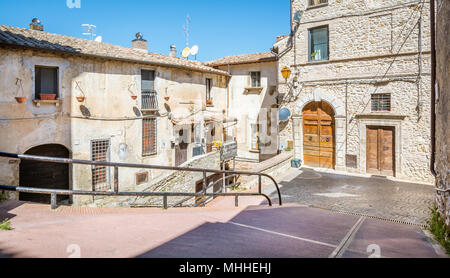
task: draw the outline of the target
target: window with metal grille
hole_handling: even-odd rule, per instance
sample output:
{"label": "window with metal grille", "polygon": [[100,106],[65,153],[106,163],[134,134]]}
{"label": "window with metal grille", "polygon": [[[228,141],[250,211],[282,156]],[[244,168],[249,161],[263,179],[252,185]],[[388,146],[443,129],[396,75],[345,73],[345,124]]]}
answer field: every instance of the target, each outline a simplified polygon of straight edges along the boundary
{"label": "window with metal grille", "polygon": [[307,0],[309,1],[309,5],[310,7],[322,4],[324,4],[328,3],[328,0]]}
{"label": "window with metal grille", "polygon": [[43,67],[35,66],[35,99],[44,99],[41,94],[51,95],[55,95],[55,99],[59,98],[58,93],[58,68]]}
{"label": "window with metal grille", "polygon": [[[93,190],[95,191],[110,190],[109,168],[105,166],[92,166],[92,180]],[[95,140],[91,142],[91,159],[94,161],[98,161],[105,162],[109,161],[109,157],[110,141],[108,140]]]}
{"label": "window with metal grille", "polygon": [[144,91],[146,92],[142,92],[142,110],[153,111],[155,111],[159,109],[157,95],[158,94],[154,91]]}
{"label": "window with metal grille", "polygon": [[256,88],[261,87],[261,72],[252,72],[250,73],[251,77],[251,87]]}
{"label": "window with metal grille", "polygon": [[391,111],[391,94],[372,94],[371,99],[371,108],[373,112],[382,111]]}
{"label": "window with metal grille", "polygon": [[308,56],[309,61],[321,61],[329,59],[329,33],[328,26],[316,28],[309,30],[309,58]]}
{"label": "window with metal grille", "polygon": [[142,145],[143,151],[142,149],[143,156],[149,155],[153,155],[157,153],[157,119],[155,118],[144,118],[143,120],[142,135]]}

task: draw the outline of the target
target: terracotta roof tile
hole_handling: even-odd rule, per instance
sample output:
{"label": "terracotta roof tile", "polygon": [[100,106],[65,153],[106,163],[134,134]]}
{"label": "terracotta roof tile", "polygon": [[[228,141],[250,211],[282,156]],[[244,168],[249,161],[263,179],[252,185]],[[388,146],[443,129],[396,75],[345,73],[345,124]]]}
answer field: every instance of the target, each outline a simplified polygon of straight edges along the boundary
{"label": "terracotta roof tile", "polygon": [[205,62],[204,64],[210,66],[230,65],[235,64],[245,64],[249,63],[268,62],[275,61],[278,59],[277,58],[273,53],[269,52],[264,52],[266,53],[245,54],[241,55],[231,56],[225,57],[217,60]]}
{"label": "terracotta roof tile", "polygon": [[20,47],[37,49],[61,52],[87,56],[149,64],[163,66],[180,68],[223,75],[228,75],[227,72],[215,69],[200,62],[187,60],[175,57],[171,57],[146,51],[129,48],[102,42],[103,43],[73,37],[26,29],[1,25],[0,28],[0,45],[20,46]]}

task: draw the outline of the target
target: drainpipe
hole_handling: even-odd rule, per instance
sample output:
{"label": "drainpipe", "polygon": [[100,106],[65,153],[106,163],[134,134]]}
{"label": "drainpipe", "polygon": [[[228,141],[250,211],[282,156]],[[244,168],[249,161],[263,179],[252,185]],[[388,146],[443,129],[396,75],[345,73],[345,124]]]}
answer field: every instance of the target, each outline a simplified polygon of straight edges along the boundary
{"label": "drainpipe", "polygon": [[436,177],[437,175],[435,169],[435,164],[436,142],[436,113],[435,109],[436,105],[436,43],[435,38],[436,34],[435,15],[435,0],[430,0],[430,11],[431,43],[431,154],[430,169],[432,174]]}

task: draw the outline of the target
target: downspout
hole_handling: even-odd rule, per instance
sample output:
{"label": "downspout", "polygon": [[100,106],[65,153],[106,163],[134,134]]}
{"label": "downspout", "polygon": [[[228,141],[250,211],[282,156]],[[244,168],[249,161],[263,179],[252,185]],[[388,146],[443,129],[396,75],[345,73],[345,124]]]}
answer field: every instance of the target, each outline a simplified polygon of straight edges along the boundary
{"label": "downspout", "polygon": [[435,164],[436,142],[436,110],[435,112],[436,104],[436,43],[435,38],[436,34],[435,13],[435,0],[430,0],[430,16],[431,38],[431,154],[430,169],[433,176],[437,176],[435,169]]}

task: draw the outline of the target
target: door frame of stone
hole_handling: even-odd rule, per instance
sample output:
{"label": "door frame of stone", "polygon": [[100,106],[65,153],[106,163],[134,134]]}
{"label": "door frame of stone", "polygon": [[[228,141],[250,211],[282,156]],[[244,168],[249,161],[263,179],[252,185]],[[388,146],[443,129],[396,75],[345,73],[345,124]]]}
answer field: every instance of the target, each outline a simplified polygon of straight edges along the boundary
{"label": "door frame of stone", "polygon": [[319,102],[323,101],[328,103],[334,110],[335,114],[335,145],[335,170],[346,170],[345,164],[346,146],[346,131],[345,133],[346,121],[345,104],[338,98],[319,89],[315,89],[314,91],[302,97],[297,101],[293,118],[293,127],[294,149],[295,157],[304,161],[303,150],[303,110],[308,103],[315,102]]}
{"label": "door frame of stone", "polygon": [[367,165],[366,161],[367,155],[367,127],[372,126],[393,127],[395,131],[394,133],[395,143],[394,141],[395,149],[395,165],[394,174],[396,178],[402,173],[401,164],[401,146],[402,148],[401,139],[401,124],[402,120],[382,119],[359,119],[360,150],[359,158],[360,162],[359,164],[361,173],[367,173]]}

